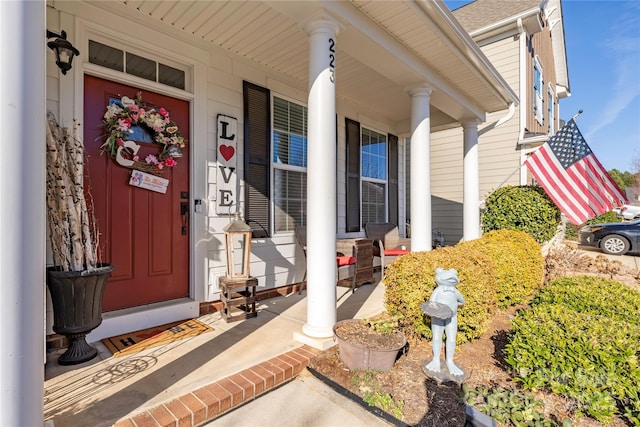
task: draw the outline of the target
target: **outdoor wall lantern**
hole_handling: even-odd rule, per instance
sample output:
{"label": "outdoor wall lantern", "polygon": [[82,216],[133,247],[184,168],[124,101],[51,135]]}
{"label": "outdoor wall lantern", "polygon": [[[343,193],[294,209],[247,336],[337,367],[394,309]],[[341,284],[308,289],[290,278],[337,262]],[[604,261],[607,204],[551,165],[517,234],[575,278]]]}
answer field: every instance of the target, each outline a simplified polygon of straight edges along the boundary
{"label": "outdoor wall lantern", "polygon": [[59,34],[47,30],[46,34],[46,38],[49,39],[55,38],[55,41],[51,41],[47,43],[47,46],[55,52],[57,65],[64,76],[72,67],[72,61],[74,57],[79,55],[79,51],[66,39],[67,35],[64,30]]}
{"label": "outdoor wall lantern", "polygon": [[251,239],[252,229],[240,217],[240,213],[236,212],[232,221],[224,227],[226,256],[226,277],[232,279],[249,279],[249,268],[251,249]]}

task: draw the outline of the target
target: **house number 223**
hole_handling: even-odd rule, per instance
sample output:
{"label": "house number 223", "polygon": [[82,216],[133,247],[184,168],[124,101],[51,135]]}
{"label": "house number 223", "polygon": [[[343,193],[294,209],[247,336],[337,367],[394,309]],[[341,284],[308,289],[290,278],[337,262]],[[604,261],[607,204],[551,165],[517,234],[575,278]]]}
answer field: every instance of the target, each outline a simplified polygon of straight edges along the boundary
{"label": "house number 223", "polygon": [[329,57],[330,77],[330,81],[335,84],[335,42],[333,38],[329,38]]}

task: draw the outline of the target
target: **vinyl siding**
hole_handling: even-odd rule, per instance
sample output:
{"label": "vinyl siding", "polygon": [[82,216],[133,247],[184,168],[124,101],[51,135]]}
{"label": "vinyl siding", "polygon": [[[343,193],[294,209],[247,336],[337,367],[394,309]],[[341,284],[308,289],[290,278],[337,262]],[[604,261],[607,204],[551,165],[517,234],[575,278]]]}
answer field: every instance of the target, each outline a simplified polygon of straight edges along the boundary
{"label": "vinyl siding", "polygon": [[[431,133],[432,181],[432,200],[433,228],[444,233],[447,245],[459,242],[463,235],[463,129],[458,128]],[[487,121],[478,126],[479,135],[479,174],[480,198],[484,199],[517,168],[520,162],[520,153],[518,149],[519,125],[519,110],[517,106],[512,118],[498,127],[488,130],[507,114],[508,110],[487,115]],[[520,81],[519,66],[519,41],[512,36],[482,47],[483,51],[513,90],[518,94]],[[518,185],[519,176],[516,172],[504,185]]]}

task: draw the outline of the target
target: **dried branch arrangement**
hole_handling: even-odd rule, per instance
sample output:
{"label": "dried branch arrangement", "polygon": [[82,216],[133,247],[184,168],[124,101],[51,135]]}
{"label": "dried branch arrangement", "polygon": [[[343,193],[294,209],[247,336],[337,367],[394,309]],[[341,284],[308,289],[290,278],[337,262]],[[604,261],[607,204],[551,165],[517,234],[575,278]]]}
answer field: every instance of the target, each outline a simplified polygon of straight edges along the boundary
{"label": "dried branch arrangement", "polygon": [[53,116],[49,115],[46,128],[47,160],[46,191],[49,237],[54,263],[61,271],[92,271],[96,269],[98,244],[96,230],[92,227],[95,222],[87,205],[84,192],[84,146],[77,136],[77,127],[74,127],[74,135],[70,134],[68,128],[61,128]]}

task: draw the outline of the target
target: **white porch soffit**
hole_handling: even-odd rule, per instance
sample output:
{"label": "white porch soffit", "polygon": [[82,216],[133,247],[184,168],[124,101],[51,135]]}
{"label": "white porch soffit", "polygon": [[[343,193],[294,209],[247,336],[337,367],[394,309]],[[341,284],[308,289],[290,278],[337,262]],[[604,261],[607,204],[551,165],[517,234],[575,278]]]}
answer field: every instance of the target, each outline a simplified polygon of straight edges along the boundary
{"label": "white porch soffit", "polygon": [[308,77],[308,38],[302,29],[303,22],[322,10],[341,20],[342,29],[337,37],[336,80],[337,97],[352,104],[363,106],[404,127],[410,117],[410,100],[406,90],[409,86],[427,82],[433,89],[431,119],[432,127],[451,125],[458,121],[478,117],[484,119],[484,113],[505,109],[518,98],[441,1],[374,1],[362,0],[340,1],[194,1],[120,0],[120,2],[101,2],[100,6],[123,13],[139,22],[152,22],[155,28],[163,28],[188,42],[190,37],[198,38],[297,81],[298,87],[306,90]]}

